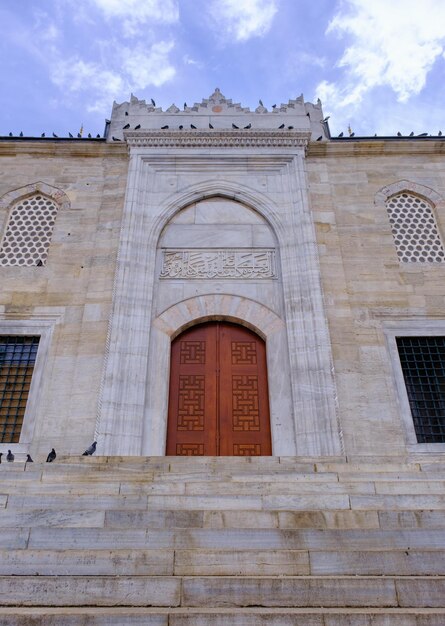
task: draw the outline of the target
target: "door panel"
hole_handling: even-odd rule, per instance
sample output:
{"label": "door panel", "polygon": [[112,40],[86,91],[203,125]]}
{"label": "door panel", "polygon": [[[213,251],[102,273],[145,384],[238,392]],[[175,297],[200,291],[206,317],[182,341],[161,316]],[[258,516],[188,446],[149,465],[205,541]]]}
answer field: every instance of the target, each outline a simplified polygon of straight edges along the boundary
{"label": "door panel", "polygon": [[271,454],[271,445],[266,356],[264,342],[254,333],[243,327],[227,323],[218,322],[200,325],[184,332],[172,344],[167,446],[167,455],[199,455],[246,456]]}

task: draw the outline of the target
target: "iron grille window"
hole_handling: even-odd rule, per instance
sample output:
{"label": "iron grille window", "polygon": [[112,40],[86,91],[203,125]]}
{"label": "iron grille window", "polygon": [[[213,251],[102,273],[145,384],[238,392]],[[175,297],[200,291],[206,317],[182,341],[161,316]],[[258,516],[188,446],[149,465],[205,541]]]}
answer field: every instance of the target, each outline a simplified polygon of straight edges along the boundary
{"label": "iron grille window", "polygon": [[445,337],[398,337],[396,340],[416,434],[419,443],[445,443]]}
{"label": "iron grille window", "polygon": [[32,336],[0,336],[0,442],[7,443],[15,443],[19,441],[27,401],[40,337]]}

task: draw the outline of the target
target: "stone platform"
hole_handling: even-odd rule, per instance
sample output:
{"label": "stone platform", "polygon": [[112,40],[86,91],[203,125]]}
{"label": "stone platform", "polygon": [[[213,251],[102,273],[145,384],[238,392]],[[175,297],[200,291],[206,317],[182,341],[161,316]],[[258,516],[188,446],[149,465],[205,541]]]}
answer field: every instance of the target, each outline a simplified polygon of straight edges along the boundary
{"label": "stone platform", "polygon": [[445,622],[445,466],[442,456],[405,459],[305,459],[290,457],[197,457],[64,457],[51,464],[1,463],[0,471],[0,626],[32,625],[201,626],[443,626]]}

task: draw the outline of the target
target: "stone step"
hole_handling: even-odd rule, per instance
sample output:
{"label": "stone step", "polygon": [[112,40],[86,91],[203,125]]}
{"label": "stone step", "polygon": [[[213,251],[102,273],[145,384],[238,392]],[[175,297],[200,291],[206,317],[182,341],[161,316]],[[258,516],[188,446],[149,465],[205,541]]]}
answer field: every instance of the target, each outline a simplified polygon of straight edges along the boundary
{"label": "stone step", "polygon": [[445,609],[409,609],[379,608],[355,609],[321,608],[309,609],[290,608],[284,609],[263,608],[213,609],[179,608],[115,607],[111,608],[89,607],[75,608],[71,607],[55,608],[51,607],[15,608],[0,608],[0,626],[68,626],[144,626],[372,626],[443,626],[445,622]]}
{"label": "stone step", "polygon": [[347,576],[250,577],[218,576],[205,577],[201,576],[69,576],[0,576],[0,605],[5,606],[129,606],[192,607],[202,608],[263,606],[281,608],[302,607],[398,607],[402,608],[415,607],[442,608],[445,595],[445,577]]}
{"label": "stone step", "polygon": [[115,549],[117,545],[122,549],[189,549],[192,545],[195,549],[236,550],[260,549],[265,550],[374,550],[445,549],[445,532],[441,530],[420,529],[408,530],[377,530],[267,529],[170,529],[160,530],[129,528],[122,529],[96,528],[32,527],[28,533],[26,528],[14,533],[14,529],[3,529],[0,535],[0,545],[8,548],[8,538],[15,538],[19,545],[13,546],[19,548],[25,547],[22,543],[28,541],[27,547],[35,549]]}

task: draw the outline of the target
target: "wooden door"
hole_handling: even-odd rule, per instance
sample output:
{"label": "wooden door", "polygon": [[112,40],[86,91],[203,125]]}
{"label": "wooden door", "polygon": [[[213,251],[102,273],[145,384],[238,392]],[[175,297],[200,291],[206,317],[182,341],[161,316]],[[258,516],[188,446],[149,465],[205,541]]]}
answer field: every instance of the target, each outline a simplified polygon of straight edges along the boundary
{"label": "wooden door", "polygon": [[265,344],[255,333],[243,327],[223,322],[216,322],[196,326],[184,332],[173,341],[171,352],[170,387],[167,438],[167,455],[205,456],[246,456],[271,455],[271,441]]}

